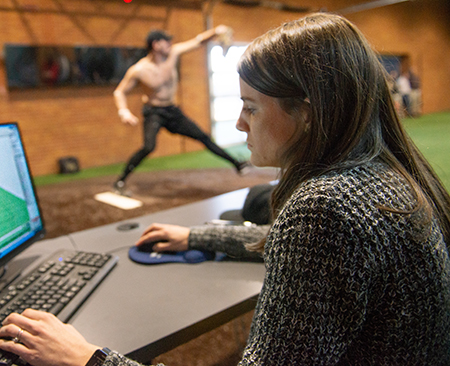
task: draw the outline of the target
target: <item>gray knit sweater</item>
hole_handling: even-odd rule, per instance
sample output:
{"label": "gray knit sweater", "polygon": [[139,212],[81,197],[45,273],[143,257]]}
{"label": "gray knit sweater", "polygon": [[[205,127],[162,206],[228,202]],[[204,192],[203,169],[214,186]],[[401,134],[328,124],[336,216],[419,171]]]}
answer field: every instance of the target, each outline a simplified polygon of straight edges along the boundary
{"label": "gray knit sweater", "polygon": [[[401,215],[379,210],[380,205],[402,210],[413,208],[415,200],[404,180],[381,164],[371,164],[339,173],[333,173],[304,182],[288,201],[270,229],[264,252],[266,275],[255,313],[247,345],[240,365],[357,365],[450,366],[450,262],[447,248],[438,225],[434,222],[428,227],[420,227],[410,215]],[[236,256],[244,255],[243,242],[261,239],[268,227],[250,229],[222,227],[192,228],[189,243],[192,248],[226,251]],[[106,366],[131,366],[135,363],[114,352],[105,362]]]}

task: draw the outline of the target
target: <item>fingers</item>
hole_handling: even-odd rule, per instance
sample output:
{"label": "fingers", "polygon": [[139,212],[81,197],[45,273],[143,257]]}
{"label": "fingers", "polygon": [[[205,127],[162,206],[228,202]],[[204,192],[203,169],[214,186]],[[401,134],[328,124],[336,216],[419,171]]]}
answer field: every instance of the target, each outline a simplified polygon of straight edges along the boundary
{"label": "fingers", "polygon": [[155,223],[152,224],[145,229],[142,235],[148,234],[148,233],[161,228],[161,224]]}
{"label": "fingers", "polygon": [[25,330],[18,326],[14,324],[10,324],[3,326],[0,330],[0,338],[17,343],[21,342],[24,338],[26,338]]}
{"label": "fingers", "polygon": [[167,233],[163,230],[163,226],[159,224],[152,224],[146,229],[142,235],[135,244],[135,245],[139,246],[145,243],[156,242],[161,241],[165,241],[169,238],[168,237]]}
{"label": "fingers", "polygon": [[151,233],[141,236],[135,244],[137,246],[144,245],[142,244],[156,242],[163,240],[162,238],[161,240],[161,235],[159,235],[155,233]]}
{"label": "fingers", "polygon": [[144,232],[141,237],[136,243],[137,246],[149,243],[156,243],[153,247],[153,251],[183,251],[188,249],[188,240],[190,229],[182,226],[166,224],[151,224]]}
{"label": "fingers", "polygon": [[3,325],[0,329],[0,337],[4,338],[4,334],[9,337],[13,337],[15,330],[16,334],[19,329],[27,329],[31,331],[33,327],[31,324],[32,320],[20,314],[16,313],[12,313],[3,321]]}
{"label": "fingers", "polygon": [[138,124],[139,120],[137,119],[129,119],[123,122],[126,124],[129,124],[131,126],[136,126]]}
{"label": "fingers", "polygon": [[30,364],[37,366],[83,365],[85,365],[87,361],[95,350],[100,348],[88,343],[81,334],[77,332],[73,326],[62,323],[58,318],[51,314],[45,312],[28,309],[21,314],[14,313],[9,315],[5,320],[0,330],[0,349],[13,353],[21,357]]}
{"label": "fingers", "polygon": [[7,319],[9,318],[9,322],[5,320],[4,325],[0,329],[0,348],[6,351],[11,352],[18,355],[22,355],[27,354],[29,351],[28,345],[29,347],[32,343],[33,335],[24,326],[20,326],[14,323],[14,319],[21,319],[21,315],[17,314],[11,314]]}
{"label": "fingers", "polygon": [[118,112],[120,118],[123,123],[129,124],[133,126],[137,124],[139,121],[139,119],[127,108],[120,108]]}
{"label": "fingers", "polygon": [[215,30],[216,34],[220,35],[225,33],[231,30],[231,28],[225,25],[220,25],[215,28]]}
{"label": "fingers", "polygon": [[52,318],[56,318],[53,314],[46,312],[29,308],[25,309],[20,315],[27,318],[27,319],[38,320],[42,320]]}
{"label": "fingers", "polygon": [[175,251],[174,250],[173,245],[170,243],[159,242],[159,243],[154,244],[152,248],[154,252]]}
{"label": "fingers", "polygon": [[139,123],[139,119],[136,117],[134,118],[129,120],[129,123],[131,126],[135,126]]}
{"label": "fingers", "polygon": [[19,347],[17,347],[13,344],[22,344],[26,346],[32,346],[34,342],[33,340],[35,336],[39,336],[41,329],[40,329],[43,322],[47,323],[51,323],[58,319],[52,314],[27,308],[22,314],[14,313],[11,314],[4,320],[0,329],[1,347],[2,349],[16,353],[25,351]]}
{"label": "fingers", "polygon": [[28,353],[29,349],[27,348],[26,343],[27,341],[23,339],[23,335],[20,343],[16,343],[10,340],[0,339],[0,349],[19,355],[23,355]]}
{"label": "fingers", "polygon": [[36,322],[43,320],[49,321],[54,320],[51,318],[56,318],[54,315],[49,313],[32,309],[25,309],[22,314],[14,313],[10,314],[3,322],[3,326],[6,326],[12,324],[20,328],[25,329],[32,334],[36,334]]}

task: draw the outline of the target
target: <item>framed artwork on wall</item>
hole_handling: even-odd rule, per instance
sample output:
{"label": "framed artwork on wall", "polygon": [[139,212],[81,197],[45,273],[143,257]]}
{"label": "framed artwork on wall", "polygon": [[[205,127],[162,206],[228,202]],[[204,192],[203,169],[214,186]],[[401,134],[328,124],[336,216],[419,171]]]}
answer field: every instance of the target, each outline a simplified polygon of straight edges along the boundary
{"label": "framed artwork on wall", "polygon": [[102,85],[113,85],[118,83],[124,75],[127,69],[146,54],[145,49],[141,48],[102,47],[80,46],[71,47],[65,46],[40,46],[5,44],[4,50],[7,84],[9,89],[23,89],[47,87]]}

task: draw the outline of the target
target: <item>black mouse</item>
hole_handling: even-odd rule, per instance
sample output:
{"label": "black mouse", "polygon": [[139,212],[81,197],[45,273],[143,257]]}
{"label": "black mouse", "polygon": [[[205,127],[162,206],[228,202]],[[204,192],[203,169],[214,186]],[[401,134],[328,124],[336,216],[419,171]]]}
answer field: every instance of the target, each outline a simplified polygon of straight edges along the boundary
{"label": "black mouse", "polygon": [[154,245],[158,242],[147,242],[139,246],[137,246],[138,251],[140,252],[144,252],[149,253],[153,252],[153,245]]}
{"label": "black mouse", "polygon": [[[158,243],[163,242],[168,242],[166,241],[154,241],[152,242],[147,242],[139,246],[137,246],[137,250],[140,252],[149,253],[153,252],[153,246]],[[159,252],[162,254],[170,254],[174,252],[165,251],[167,252]]]}

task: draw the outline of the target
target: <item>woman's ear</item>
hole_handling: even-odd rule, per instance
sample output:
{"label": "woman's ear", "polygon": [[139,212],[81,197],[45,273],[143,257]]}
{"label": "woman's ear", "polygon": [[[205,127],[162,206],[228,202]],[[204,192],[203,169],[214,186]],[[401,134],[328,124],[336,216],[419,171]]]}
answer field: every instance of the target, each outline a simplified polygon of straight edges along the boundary
{"label": "woman's ear", "polygon": [[304,131],[308,133],[311,125],[312,115],[311,106],[309,98],[306,98],[304,101],[303,106],[302,104],[301,115],[302,119],[305,126]]}

